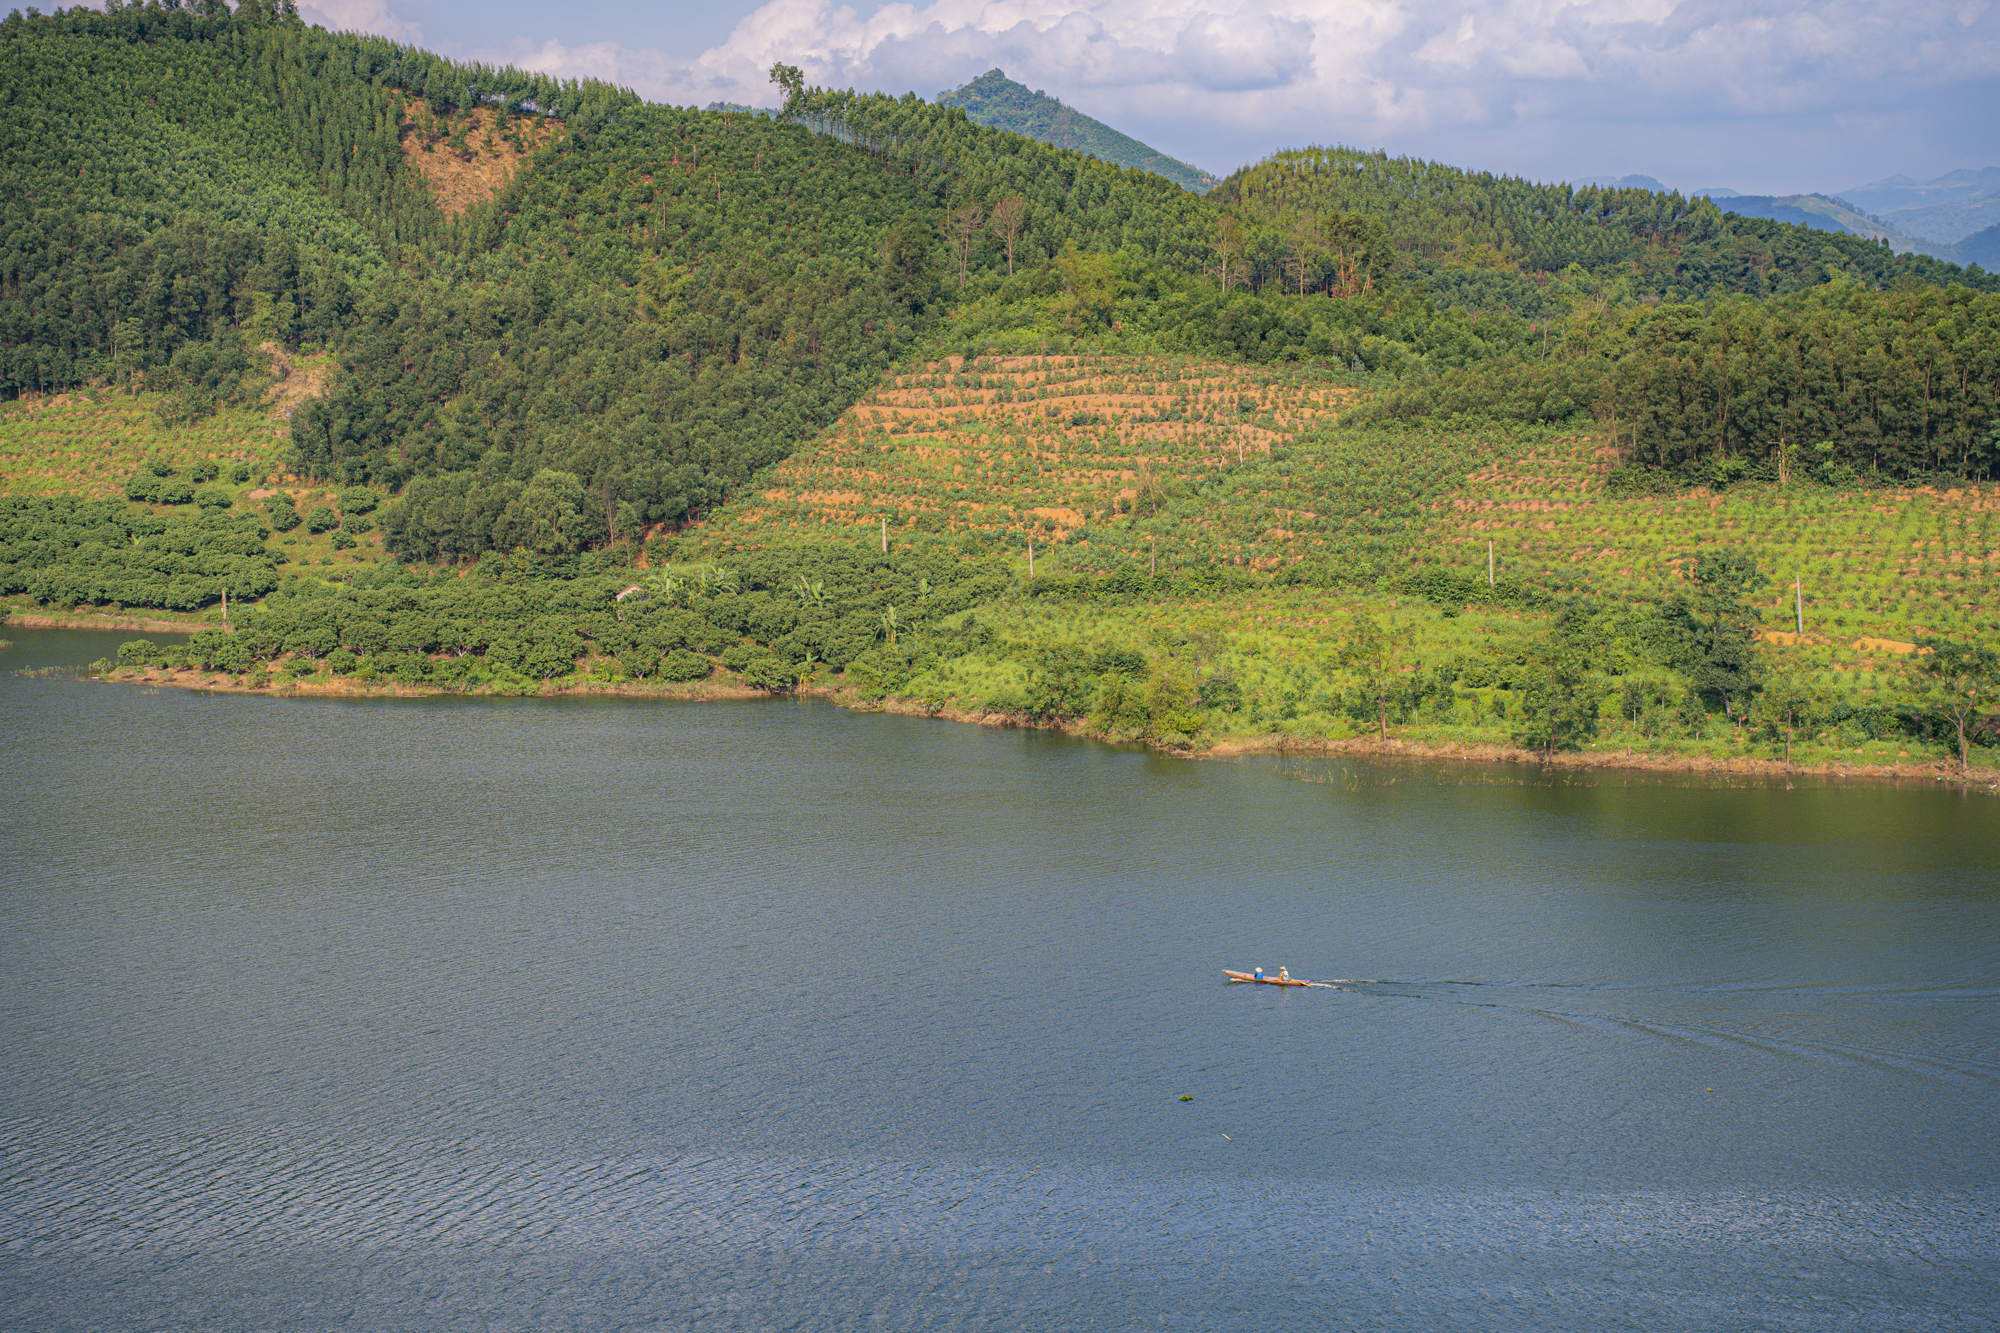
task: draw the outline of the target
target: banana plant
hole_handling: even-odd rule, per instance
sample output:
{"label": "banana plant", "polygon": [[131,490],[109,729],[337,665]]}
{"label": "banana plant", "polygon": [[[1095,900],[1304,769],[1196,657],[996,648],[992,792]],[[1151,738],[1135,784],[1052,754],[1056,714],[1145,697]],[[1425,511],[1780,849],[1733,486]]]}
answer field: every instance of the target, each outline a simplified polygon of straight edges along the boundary
{"label": "banana plant", "polygon": [[823,606],[832,600],[831,594],[826,591],[822,580],[808,581],[803,574],[795,576],[794,589],[802,603]]}
{"label": "banana plant", "polygon": [[880,618],[881,633],[892,647],[896,642],[897,633],[902,621],[894,605],[888,605],[882,612]]}

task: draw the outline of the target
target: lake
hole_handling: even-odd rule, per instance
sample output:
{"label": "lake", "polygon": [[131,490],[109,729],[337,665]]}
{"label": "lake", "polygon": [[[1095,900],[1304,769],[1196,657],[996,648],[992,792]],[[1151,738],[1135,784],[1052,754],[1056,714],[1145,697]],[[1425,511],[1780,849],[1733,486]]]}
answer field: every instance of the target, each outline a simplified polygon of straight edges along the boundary
{"label": "lake", "polygon": [[[7,1329],[1398,1329],[1992,1329],[2000,1273],[2000,798],[1931,784],[1718,784],[1620,774],[1269,759],[1195,764],[1089,742],[797,703],[680,704],[626,700],[299,701],[175,692],[18,672],[105,656],[122,636],[6,629],[0,686],[0,1321]],[[1219,969],[1261,966],[1335,984],[1295,990],[1225,984]]]}

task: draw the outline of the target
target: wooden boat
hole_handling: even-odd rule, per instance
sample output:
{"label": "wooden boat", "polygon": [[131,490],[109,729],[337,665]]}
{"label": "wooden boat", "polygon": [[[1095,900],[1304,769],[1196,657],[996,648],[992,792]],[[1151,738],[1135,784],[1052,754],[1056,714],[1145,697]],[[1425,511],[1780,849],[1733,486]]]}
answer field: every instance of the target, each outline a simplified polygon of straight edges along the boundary
{"label": "wooden boat", "polygon": [[1295,978],[1281,979],[1275,976],[1258,977],[1253,974],[1223,969],[1225,977],[1234,982],[1247,982],[1287,986],[1307,986],[1311,984],[1307,981]]}

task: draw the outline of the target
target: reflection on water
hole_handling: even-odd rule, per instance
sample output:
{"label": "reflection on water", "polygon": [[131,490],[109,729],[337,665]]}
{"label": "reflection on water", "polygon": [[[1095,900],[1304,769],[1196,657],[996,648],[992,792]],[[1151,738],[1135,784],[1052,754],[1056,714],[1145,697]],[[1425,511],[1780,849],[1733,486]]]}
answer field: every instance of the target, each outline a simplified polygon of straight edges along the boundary
{"label": "reflection on water", "polygon": [[[1085,743],[788,703],[680,706],[616,701],[284,701],[0,678],[0,738],[12,797],[0,811],[0,1302],[6,1327],[508,1328],[1177,1327],[1257,1320],[1290,1328],[1985,1327],[1994,1301],[2000,810],[1991,796],[1908,786],[1710,787],[1603,776],[1544,784],[1517,771],[1182,763]],[[1220,968],[1265,965],[1334,984],[1293,990],[1225,984]],[[87,650],[13,631],[4,667]]]}

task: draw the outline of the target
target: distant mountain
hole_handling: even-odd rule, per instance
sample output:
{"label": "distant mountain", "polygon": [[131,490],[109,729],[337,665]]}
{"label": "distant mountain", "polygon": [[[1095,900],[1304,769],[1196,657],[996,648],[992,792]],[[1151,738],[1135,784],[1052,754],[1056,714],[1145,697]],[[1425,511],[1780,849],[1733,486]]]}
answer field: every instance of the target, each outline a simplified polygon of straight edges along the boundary
{"label": "distant mountain", "polygon": [[1977,265],[1989,272],[2000,272],[2000,224],[1996,224],[1964,238],[1938,256],[1963,265]]}
{"label": "distant mountain", "polygon": [[1844,190],[1841,194],[1860,206],[1878,214],[1914,208],[1933,206],[2000,195],[2000,167],[1989,167],[1978,171],[1960,169],[1928,181],[1920,181],[1901,175]]}
{"label": "distant mountain", "polygon": [[1742,192],[1726,187],[1705,187],[1686,192],[1688,197],[1706,197],[1713,200],[1741,198]]}
{"label": "distant mountain", "polygon": [[1598,176],[1578,178],[1568,183],[1578,187],[1589,187],[1624,189],[1642,189],[1662,194],[1671,192],[1668,186],[1648,175],[1627,175],[1618,177],[1608,176]]}
{"label": "distant mountain", "polygon": [[1894,249],[1905,250],[1918,248],[1912,238],[1861,211],[1843,198],[1814,194],[1782,197],[1739,195],[1728,198],[1721,206],[1727,211],[1748,217],[1768,218],[1827,231],[1844,232],[1874,239],[1888,239]]}
{"label": "distant mountain", "polygon": [[1026,135],[1061,148],[1076,149],[1118,166],[1137,168],[1160,175],[1195,193],[1205,193],[1219,182],[1212,174],[1168,156],[1048,96],[1007,79],[997,67],[958,89],[941,92],[936,100],[941,105],[961,108],[974,123]]}
{"label": "distant mountain", "polygon": [[1766,218],[1830,232],[1851,234],[1877,240],[1886,239],[1895,253],[1917,253],[1960,265],[1976,264],[1990,272],[2000,268],[2000,221],[1946,244],[1914,233],[1899,224],[1914,210],[1898,210],[1881,217],[1863,213],[1844,197],[1810,194],[1783,197],[1738,195],[1719,202],[1724,211],[1747,217]]}
{"label": "distant mountain", "polygon": [[1843,191],[1843,196],[1909,235],[1946,246],[1970,239],[1975,232],[2000,224],[2000,166],[1977,170],[1960,169],[1926,182],[1899,175]]}

